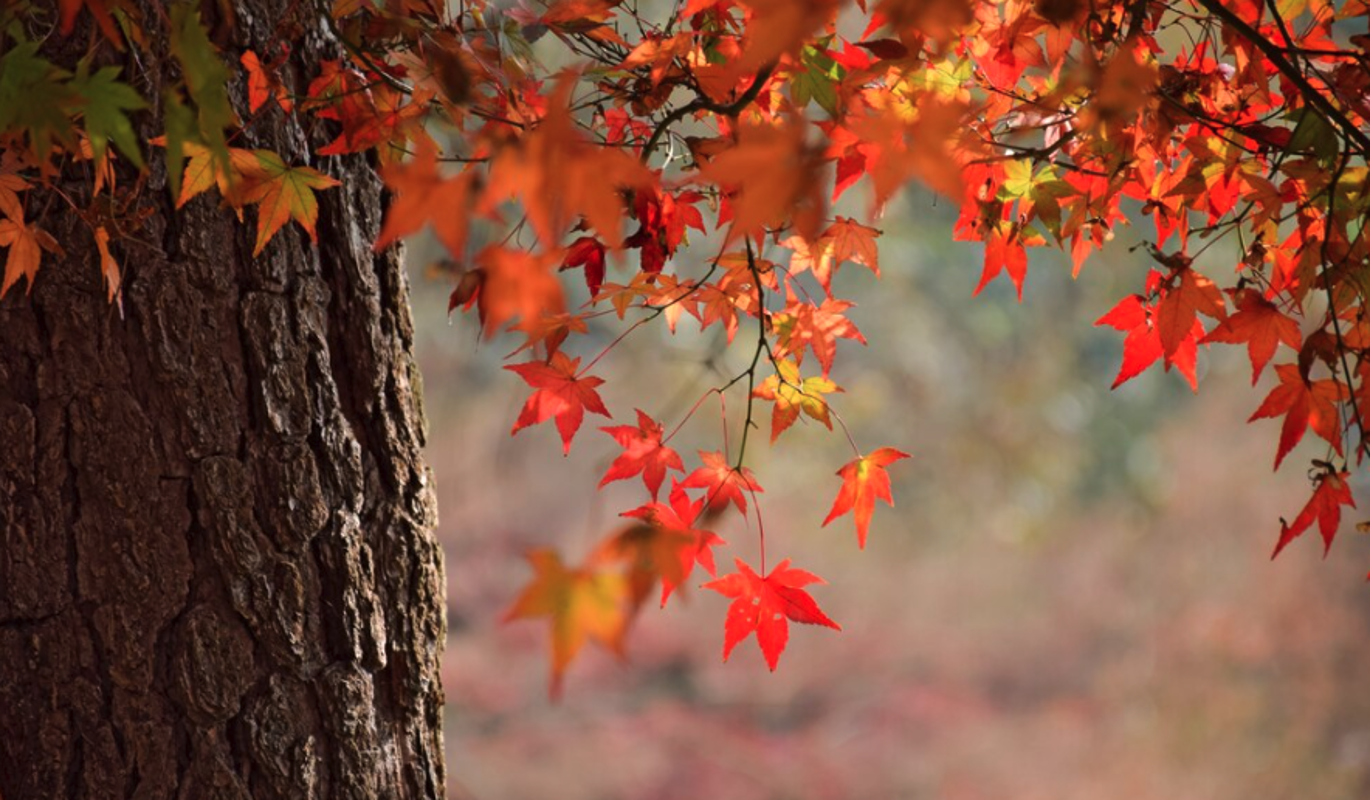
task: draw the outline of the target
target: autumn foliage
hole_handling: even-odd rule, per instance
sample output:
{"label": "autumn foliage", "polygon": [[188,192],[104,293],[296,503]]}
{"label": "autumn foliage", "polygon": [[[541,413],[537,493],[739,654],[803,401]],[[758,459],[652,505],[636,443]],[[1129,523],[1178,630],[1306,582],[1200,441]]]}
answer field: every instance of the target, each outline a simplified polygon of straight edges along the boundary
{"label": "autumn foliage", "polygon": [[[6,251],[2,293],[41,280],[45,256],[62,248],[44,229],[44,209],[62,202],[86,220],[111,301],[117,302],[147,204],[154,202],[148,162],[162,158],[176,207],[208,194],[255,227],[255,254],[288,235],[316,237],[317,192],[337,190],[330,159],[365,153],[393,193],[376,248],[429,227],[450,256],[451,307],[477,315],[483,338],[512,337],[511,370],[529,389],[511,432],[551,422],[568,452],[579,436],[608,435],[622,449],[598,483],[641,481],[644,500],[579,563],[547,550],[529,554],[535,574],[507,616],[547,619],[551,626],[553,688],[588,639],[622,655],[626,632],[659,585],[662,605],[703,571],[726,599],[724,657],[752,634],[775,670],[794,622],[838,629],[806,589],[822,579],[783,560],[768,569],[761,482],[747,466],[755,428],[775,444],[800,421],[845,432],[833,370],[844,349],[865,341],[842,294],[842,268],[880,273],[881,210],[912,180],[957,206],[956,239],[982,244],[979,289],[1003,277],[1024,297],[1032,248],[1065,250],[1077,275],[1120,225],[1141,226],[1153,265],[1098,323],[1121,333],[1116,387],[1149,371],[1175,371],[1197,392],[1201,351],[1216,342],[1245,348],[1255,383],[1271,364],[1278,383],[1251,418],[1279,420],[1276,469],[1311,430],[1327,452],[1311,462],[1311,500],[1278,534],[1277,552],[1315,525],[1329,548],[1352,498],[1347,482],[1366,454],[1363,420],[1370,413],[1367,214],[1370,210],[1370,6],[1361,0],[1194,0],[1088,3],[1077,0],[693,0],[639,5],[603,0],[492,4],[340,0],[323,9],[340,57],[300,75],[288,45],[319,11],[303,2],[277,53],[221,52],[192,3],[172,2],[162,18],[144,18],[126,0],[62,0],[55,14],[13,3],[0,16],[0,246]],[[624,338],[649,325],[716,330],[749,366],[706,387],[682,417],[658,420],[644,395],[634,419],[604,405],[594,367]],[[865,548],[877,500],[893,505],[888,470],[909,456],[886,443],[869,449],[850,438],[853,460],[836,468],[829,523],[850,513],[858,547]],[[311,164],[288,164],[272,151],[234,146],[241,132],[280,121],[284,114],[323,134]],[[164,37],[184,79],[153,106],[128,80],[132,55]],[[717,521],[736,512],[760,537],[761,561],[716,576]],[[724,425],[715,450],[682,455],[670,443],[684,425],[717,409]],[[46,59],[42,31],[87,48],[74,73]],[[609,322],[623,327],[608,347],[589,349],[586,333]],[[611,423],[583,433],[587,412]]]}

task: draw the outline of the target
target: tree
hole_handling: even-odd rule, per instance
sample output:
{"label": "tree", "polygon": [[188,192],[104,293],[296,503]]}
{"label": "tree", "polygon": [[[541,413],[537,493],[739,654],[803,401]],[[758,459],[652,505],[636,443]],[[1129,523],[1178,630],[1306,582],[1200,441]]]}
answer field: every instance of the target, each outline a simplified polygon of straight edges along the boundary
{"label": "tree", "polygon": [[[13,35],[56,20],[31,7],[17,29],[10,5],[0,75],[4,162],[0,193],[10,235],[28,223],[44,250],[42,274],[0,305],[0,767],[0,795],[8,800],[62,797],[233,798],[438,797],[444,786],[437,659],[444,642],[443,574],[429,480],[419,451],[424,437],[404,274],[398,253],[370,248],[380,226],[382,186],[363,156],[334,157],[327,168],[343,185],[318,197],[318,244],[288,229],[255,259],[253,235],[207,195],[175,208],[162,160],[147,153],[148,172],[129,170],[141,139],[175,116],[176,102],[197,103],[201,121],[229,79],[194,9],[172,5],[170,31],[152,3],[136,18],[131,5],[110,4],[126,51],[92,41],[90,14],[67,37],[52,35],[37,50]],[[274,3],[244,2],[235,18],[205,18],[225,46],[269,49],[276,26],[305,23]],[[261,123],[237,138],[296,162],[328,139],[270,108]],[[125,158],[93,192],[89,176],[109,161],[71,163],[99,130]],[[341,51],[315,30],[295,42],[290,62],[307,72]],[[61,152],[37,178],[22,158],[44,147],[48,134]],[[35,117],[43,100],[34,87],[44,87],[63,116]],[[9,243],[9,263],[28,257],[22,229]],[[133,50],[150,59],[139,71],[127,57]],[[158,114],[136,109],[140,97],[159,105]],[[143,41],[130,35],[141,18]]]}
{"label": "tree", "polygon": [[[768,569],[759,480],[747,467],[748,445],[769,402],[773,444],[801,418],[844,430],[831,371],[841,349],[862,340],[837,273],[846,264],[879,272],[879,211],[907,181],[918,180],[960,206],[956,237],[983,243],[982,287],[1006,272],[1022,298],[1030,247],[1061,246],[1080,267],[1123,224],[1150,219],[1152,268],[1100,323],[1126,334],[1117,386],[1159,364],[1196,386],[1200,344],[1245,344],[1257,381],[1275,356],[1278,384],[1252,418],[1283,418],[1276,467],[1311,429],[1328,447],[1311,465],[1312,500],[1279,533],[1275,553],[1316,525],[1330,547],[1366,446],[1366,286],[1370,83],[1366,36],[1348,32],[1370,5],[1258,0],[1087,4],[1070,0],[882,0],[870,7],[831,0],[694,0],[651,8],[617,0],[559,0],[532,7],[469,1],[452,12],[429,0],[341,0],[274,11],[255,2],[219,3],[206,19],[187,1],[143,13],[131,0],[62,0],[57,20],[23,4],[7,3],[0,77],[0,246],[7,247],[6,305],[6,374],[18,453],[7,568],[50,598],[16,605],[14,629],[86,620],[101,707],[120,714],[123,686],[163,669],[196,672],[157,644],[207,653],[242,632],[253,654],[218,669],[255,678],[208,715],[186,688],[170,700],[230,743],[252,741],[256,697],[289,720],[340,726],[271,753],[329,750],[320,784],[366,795],[436,786],[437,557],[430,542],[403,286],[391,244],[428,226],[449,252],[453,307],[475,310],[483,335],[522,334],[511,370],[531,389],[511,432],[552,421],[567,452],[591,415],[610,417],[592,369],[637,329],[692,318],[729,346],[740,332],[744,367],[726,376],[678,420],[639,410],[635,422],[602,428],[625,449],[600,482],[641,479],[648,498],[580,562],[544,550],[529,555],[535,574],[507,616],[550,618],[553,690],[587,639],[621,653],[626,632],[658,585],[663,605],[700,570],[715,573],[713,522],[734,511],[755,520],[762,558],[703,584],[728,598],[723,656],[753,634],[774,670],[794,622],[837,628],[807,589],[822,579],[786,559]],[[852,439],[826,523],[850,513],[863,547],[877,500],[893,503],[887,471],[908,455],[888,445],[865,450]],[[718,400],[723,440],[692,464],[669,445],[677,431]],[[24,705],[1,730],[38,728],[34,689],[77,677],[32,658]],[[164,740],[138,730],[112,736],[129,772]],[[269,658],[316,684],[296,703],[264,670]],[[200,599],[217,615],[206,622],[145,588],[103,610],[135,585]],[[238,746],[202,769],[226,784],[247,772]],[[171,578],[144,578],[142,550],[164,540]],[[598,352],[585,352],[586,333],[632,315],[635,321]],[[42,523],[71,533],[62,550],[36,556]],[[126,451],[150,437],[151,457],[92,457],[93,442]],[[589,301],[574,309],[558,271],[582,275]],[[870,189],[864,212],[836,204],[858,183]],[[155,536],[134,534],[147,513],[169,515]],[[252,234],[207,198],[256,220]],[[129,711],[138,720],[177,711],[166,704]],[[383,196],[370,165],[395,195],[378,225]],[[1225,263],[1210,246],[1223,239],[1237,246]],[[111,642],[141,642],[131,663]],[[250,781],[300,772],[262,767]],[[88,514],[115,530],[90,536]],[[204,263],[231,252],[231,270]],[[146,153],[134,131],[155,135]]]}

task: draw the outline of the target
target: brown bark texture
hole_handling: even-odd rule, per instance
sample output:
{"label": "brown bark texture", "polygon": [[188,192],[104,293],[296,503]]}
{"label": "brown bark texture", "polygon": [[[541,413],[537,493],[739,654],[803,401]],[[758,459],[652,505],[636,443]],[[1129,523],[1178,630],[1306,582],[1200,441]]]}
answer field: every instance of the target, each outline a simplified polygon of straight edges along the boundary
{"label": "brown bark texture", "polygon": [[[116,251],[126,270],[121,308],[106,301],[91,230],[58,202],[36,221],[64,244],[65,258],[48,257],[30,294],[15,290],[0,303],[0,796],[7,800],[124,798],[194,800],[441,797],[443,781],[439,660],[444,634],[442,563],[430,476],[421,459],[423,420],[405,277],[397,252],[371,252],[382,214],[383,188],[363,157],[311,158],[310,150],[332,137],[322,124],[292,121],[272,107],[251,123],[235,146],[263,146],[341,179],[342,187],[321,192],[317,247],[296,225],[288,226],[254,259],[255,217],[239,223],[211,192],[174,211],[158,155],[149,148],[152,175],[138,202],[156,208],[145,227]],[[285,73],[300,94],[322,59],[343,56],[310,2],[241,0],[233,22],[205,14],[228,60],[247,47],[271,53],[283,29],[302,34]],[[174,66],[157,23],[148,25],[155,53],[124,61],[126,78],[155,103]],[[89,35],[88,18],[75,36],[49,45],[48,57],[73,65]],[[90,182],[73,178],[65,188],[79,199]]]}

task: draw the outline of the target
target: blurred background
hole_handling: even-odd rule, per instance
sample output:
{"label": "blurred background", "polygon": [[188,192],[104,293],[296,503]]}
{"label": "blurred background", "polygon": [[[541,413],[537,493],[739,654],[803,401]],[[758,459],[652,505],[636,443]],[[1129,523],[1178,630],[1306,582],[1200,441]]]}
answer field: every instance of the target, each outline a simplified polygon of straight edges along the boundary
{"label": "blurred background", "polygon": [[[880,222],[883,281],[849,265],[836,284],[871,346],[841,341],[833,378],[847,390],[833,401],[863,450],[892,445],[914,455],[891,470],[897,507],[878,506],[866,550],[858,551],[850,515],[819,528],[840,485],[833,473],[852,456],[842,436],[804,419],[768,449],[769,406],[747,457],[766,491],[761,499],[771,563],[789,557],[830,581],[811,591],[843,632],[795,624],[778,670],[770,674],[752,638],[721,663],[725,597],[695,588],[664,611],[647,607],[630,635],[626,664],[591,646],[571,665],[562,702],[548,701],[547,624],[498,622],[531,574],[521,555],[530,546],[553,546],[577,561],[645,496],[639,481],[594,488],[619,449],[590,416],[565,459],[551,424],[508,435],[528,388],[501,367],[516,338],[479,343],[474,319],[445,316],[449,284],[423,278],[431,247],[412,246],[419,350],[447,561],[450,635],[444,665],[450,793],[457,800],[986,798],[1360,798],[1370,796],[1370,600],[1370,548],[1352,525],[1370,514],[1351,511],[1328,560],[1312,532],[1270,562],[1281,516],[1293,519],[1310,494],[1303,466],[1323,451],[1307,442],[1272,474],[1279,420],[1244,423],[1269,389],[1273,375],[1252,389],[1245,348],[1220,346],[1200,355],[1200,393],[1158,367],[1111,393],[1124,337],[1092,322],[1143,283],[1148,257],[1130,249],[1126,230],[1072,282],[1064,259],[1035,250],[1022,305],[1005,277],[972,300],[982,251],[950,240],[952,210],[912,193]],[[707,388],[722,383],[708,362],[720,344],[687,318],[674,338],[659,324],[639,329],[596,368],[615,424],[631,424],[636,406],[672,426]],[[720,417],[711,403],[672,441],[693,469],[696,449],[720,449]],[[755,564],[757,533],[734,514],[717,530],[731,545],[716,552],[721,568],[738,555]],[[591,357],[624,328],[610,317],[571,351]],[[734,375],[751,356],[748,331],[721,362]],[[1209,274],[1226,274],[1233,257],[1214,248]],[[740,388],[729,396],[735,435],[744,395]]]}

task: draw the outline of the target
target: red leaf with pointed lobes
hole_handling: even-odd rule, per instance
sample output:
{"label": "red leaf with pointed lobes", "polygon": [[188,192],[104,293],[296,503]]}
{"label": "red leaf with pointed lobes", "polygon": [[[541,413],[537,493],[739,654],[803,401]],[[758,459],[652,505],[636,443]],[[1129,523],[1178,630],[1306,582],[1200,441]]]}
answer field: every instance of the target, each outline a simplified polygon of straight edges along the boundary
{"label": "red leaf with pointed lobes", "polygon": [[[1120,370],[1111,388],[1115,389],[1153,365],[1163,354],[1159,333],[1151,321],[1152,310],[1145,305],[1142,295],[1129,295],[1096,322],[1096,326],[1106,325],[1127,333]],[[1193,391],[1197,391],[1197,342],[1204,334],[1202,324],[1196,320],[1189,336],[1184,341],[1172,360],[1164,365],[1167,372],[1173,366],[1183,375]]]}
{"label": "red leaf with pointed lobes", "polygon": [[1173,362],[1180,350],[1192,336],[1197,319],[1197,314],[1201,313],[1220,321],[1226,319],[1225,305],[1221,292],[1213,282],[1186,265],[1175,272],[1170,281],[1178,280],[1178,284],[1164,289],[1155,311],[1154,325],[1158,329],[1163,352],[1168,364]]}
{"label": "red leaf with pointed lobes", "polygon": [[663,608],[674,591],[685,585],[696,564],[701,565],[711,577],[716,574],[712,548],[727,543],[711,531],[695,528],[704,507],[703,499],[692,501],[676,482],[670,494],[670,505],[654,502],[621,514],[642,522],[624,530],[600,548],[598,557],[631,561],[629,577],[634,603],[640,605],[656,579],[660,578],[662,585],[660,604]]}
{"label": "red leaf with pointed lobes", "polygon": [[792,237],[782,242],[782,246],[792,249],[794,253],[788,265],[791,275],[810,270],[831,297],[831,281],[841,264],[847,262],[868,266],[877,278],[880,274],[878,247],[875,240],[883,231],[855,222],[849,218],[839,217],[816,241],[808,242],[802,237]]}
{"label": "red leaf with pointed lobes", "polygon": [[505,369],[518,373],[535,391],[526,402],[511,431],[511,436],[526,427],[554,419],[564,445],[564,454],[569,452],[572,440],[581,425],[585,410],[606,417],[610,416],[596,390],[605,381],[595,376],[576,377],[580,358],[570,359],[559,351],[553,354],[547,363],[536,361],[506,366]]}
{"label": "red leaf with pointed lobes", "polygon": [[783,561],[766,577],[762,578],[740,559],[735,559],[737,572],[704,584],[703,588],[714,590],[733,600],[726,617],[723,659],[727,661],[734,647],[753,633],[771,671],[775,670],[788,641],[788,622],[792,621],[841,629],[840,625],[827,617],[803,586],[826,583],[821,578],[807,571],[791,568],[789,559]]}
{"label": "red leaf with pointed lobes", "polygon": [[294,107],[292,99],[276,73],[276,65],[263,65],[255,51],[247,50],[241,55],[240,62],[248,74],[249,111],[255,114],[261,106],[274,99],[284,112],[289,113]]}
{"label": "red leaf with pointed lobes", "polygon": [[1288,543],[1302,535],[1316,520],[1325,546],[1324,557],[1328,552],[1339,528],[1342,505],[1356,507],[1348,483],[1349,473],[1329,469],[1316,479],[1316,485],[1313,495],[1292,524],[1282,523],[1281,535],[1271,556],[1272,561]]}
{"label": "red leaf with pointed lobes", "polygon": [[908,454],[892,448],[878,448],[867,456],[858,458],[842,467],[837,473],[843,480],[843,484],[831,510],[823,522],[826,527],[831,521],[849,512],[853,512],[859,547],[864,550],[869,525],[877,499],[882,500],[889,506],[894,506],[888,474],[885,468],[896,461],[909,458]]}
{"label": "red leaf with pointed lobes", "polygon": [[851,339],[865,345],[866,339],[844,313],[855,305],[848,301],[825,298],[821,305],[792,299],[785,312],[772,315],[771,322],[778,338],[773,352],[776,358],[793,357],[796,364],[802,365],[805,347],[811,349],[822,367],[824,378],[829,374],[835,358],[837,338]]}
{"label": "red leaf with pointed lobes", "polygon": [[568,569],[554,550],[540,549],[528,553],[527,557],[536,574],[504,616],[504,622],[548,616],[551,627],[552,670],[550,692],[553,699],[559,698],[565,671],[588,639],[596,641],[619,657],[623,658],[623,637],[628,623],[627,602],[627,585],[622,575],[585,568]]}
{"label": "red leaf with pointed lobes", "polygon": [[1276,470],[1284,458],[1302,439],[1310,424],[1315,433],[1332,445],[1338,453],[1342,452],[1340,423],[1336,404],[1347,397],[1345,388],[1339,381],[1328,379],[1307,382],[1296,364],[1281,364],[1274,367],[1282,383],[1273,389],[1249,420],[1285,416],[1275,463]]}
{"label": "red leaf with pointed lobes", "polygon": [[583,235],[568,247],[560,269],[562,271],[583,266],[586,284],[592,296],[598,294],[606,275],[605,262],[606,248],[596,237]]}
{"label": "red leaf with pointed lobes", "polygon": [[1028,264],[1026,250],[1023,244],[1016,235],[1012,235],[1001,230],[997,230],[986,240],[983,271],[979,282],[972,295],[977,295],[993,280],[1006,270],[1014,284],[1019,302],[1022,301],[1023,286],[1026,277]]}
{"label": "red leaf with pointed lobes", "polygon": [[746,493],[762,493],[762,489],[756,482],[750,470],[746,468],[734,468],[721,453],[700,451],[699,455],[704,465],[694,471],[680,484],[681,488],[706,488],[705,502],[710,510],[719,510],[731,501],[745,517],[747,510]]}
{"label": "red leaf with pointed lobes", "polygon": [[1237,296],[1238,311],[1223,321],[1203,339],[1200,343],[1218,342],[1234,344],[1246,343],[1252,367],[1252,385],[1256,384],[1264,368],[1272,358],[1280,342],[1297,351],[1301,348],[1302,340],[1298,323],[1280,311],[1278,307],[1264,298],[1260,291],[1253,289],[1244,289]]}
{"label": "red leaf with pointed lobes", "polygon": [[657,499],[660,487],[668,469],[684,472],[684,466],[678,452],[662,443],[663,426],[641,410],[637,410],[638,426],[617,426],[600,428],[613,437],[624,450],[614,461],[599,484],[600,489],[612,481],[628,479],[640,473],[653,499]]}

